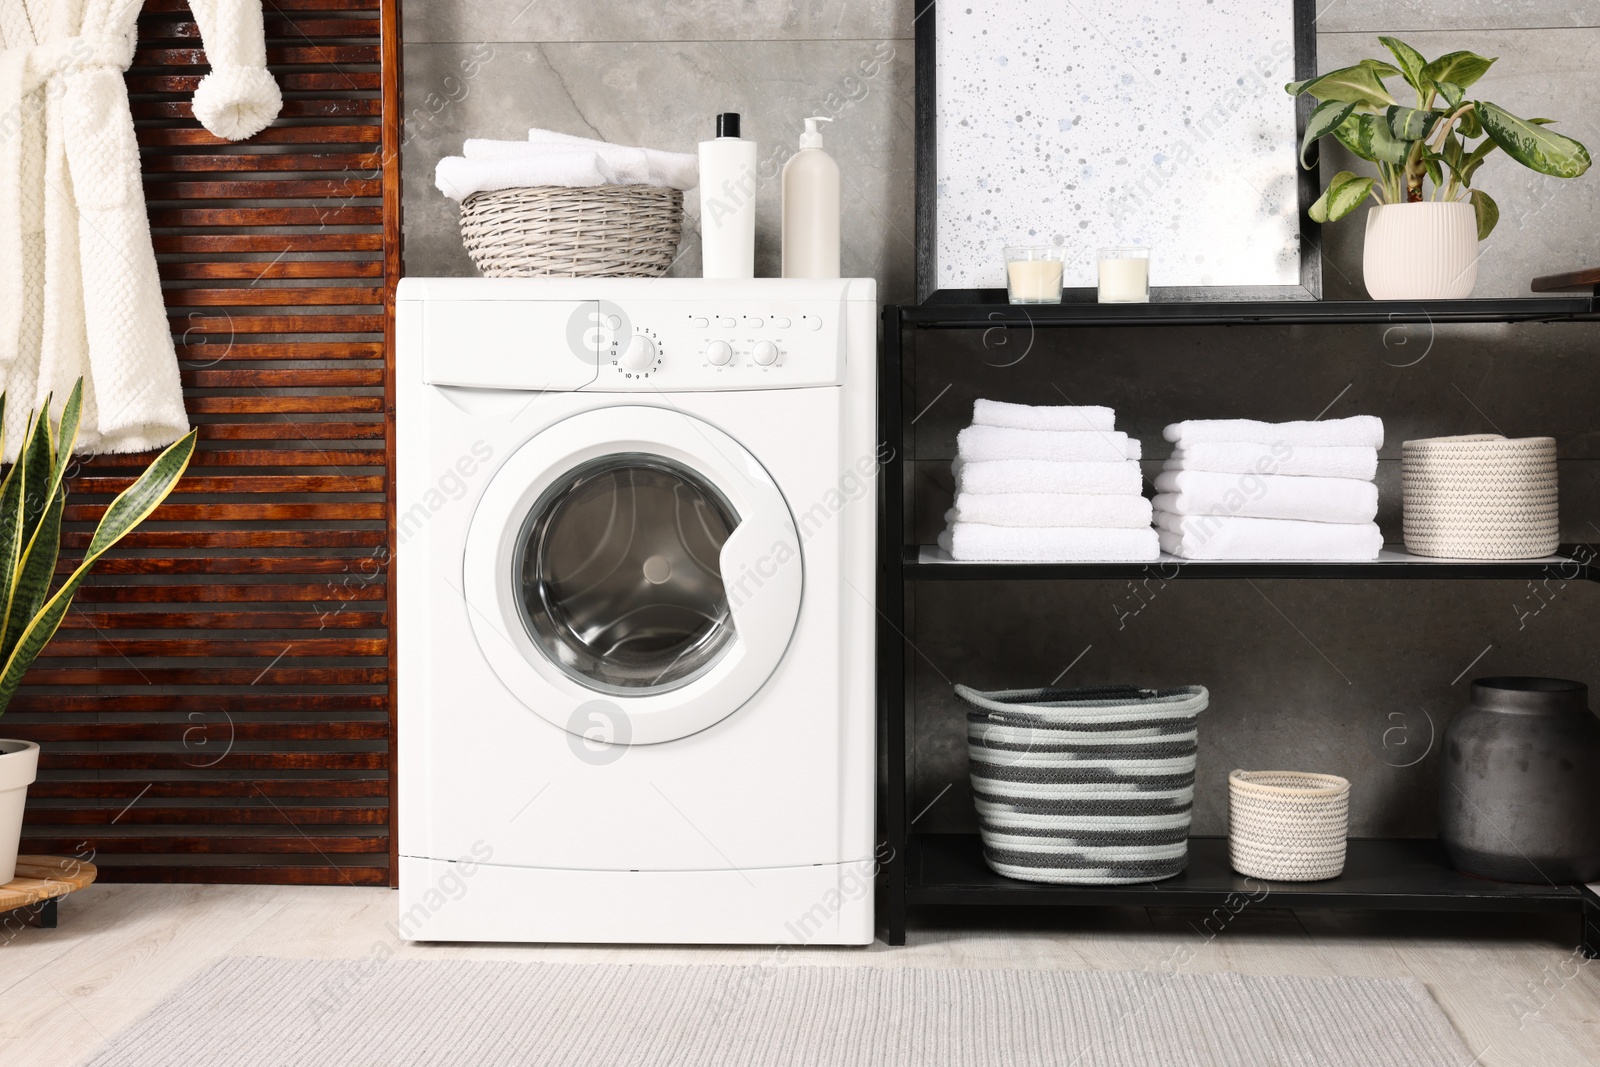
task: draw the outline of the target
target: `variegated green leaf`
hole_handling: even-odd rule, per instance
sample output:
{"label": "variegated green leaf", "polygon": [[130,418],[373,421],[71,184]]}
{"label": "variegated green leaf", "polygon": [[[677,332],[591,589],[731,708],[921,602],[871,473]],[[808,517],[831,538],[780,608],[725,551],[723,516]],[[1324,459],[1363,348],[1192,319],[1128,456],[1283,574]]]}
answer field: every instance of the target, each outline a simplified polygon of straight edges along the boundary
{"label": "variegated green leaf", "polygon": [[1309,169],[1311,165],[1307,160],[1307,154],[1312,145],[1323,136],[1332,133],[1354,112],[1356,105],[1352,103],[1330,100],[1318,104],[1308,120],[1302,144],[1300,157],[1302,166]]}
{"label": "variegated green leaf", "polygon": [[1435,83],[1435,88],[1447,102],[1452,110],[1459,107],[1464,97],[1464,88],[1456,83],[1446,81]]}
{"label": "variegated green leaf", "polygon": [[1359,177],[1350,171],[1342,171],[1335,175],[1326,191],[1309,207],[1308,214],[1312,220],[1321,223],[1336,221],[1349,214],[1367,198],[1376,179],[1369,177]]}
{"label": "variegated green leaf", "polygon": [[1480,241],[1486,239],[1496,226],[1500,215],[1497,205],[1489,195],[1479,190],[1471,190],[1470,198],[1475,213],[1478,237]]}
{"label": "variegated green leaf", "polygon": [[23,468],[23,537],[30,538],[48,502],[53,470],[52,432],[49,416],[49,397],[47,396],[44,408],[30,423],[29,430],[18,465]]}
{"label": "variegated green leaf", "polygon": [[1522,120],[1491,103],[1477,101],[1474,106],[1486,134],[1513,158],[1532,170],[1561,178],[1577,177],[1585,172],[1591,164],[1589,152],[1580,142],[1544,128],[1542,122]]}
{"label": "variegated green leaf", "polygon": [[1489,155],[1499,147],[1495,141],[1487,138],[1474,147],[1472,151],[1465,156],[1459,169],[1462,183],[1469,186],[1475,173]]}
{"label": "variegated green leaf", "polygon": [[1376,110],[1397,103],[1380,80],[1385,71],[1389,74],[1400,74],[1395,67],[1372,60],[1364,60],[1359,64],[1330,72],[1312,79],[1288,84],[1285,90],[1292,95],[1308,93],[1319,100],[1355,103]]}
{"label": "variegated green leaf", "polygon": [[1422,157],[1422,163],[1435,188],[1444,185],[1441,164],[1441,156],[1431,153]]}
{"label": "variegated green leaf", "polygon": [[1436,84],[1449,83],[1464,89],[1469,87],[1482,77],[1497,59],[1487,58],[1468,51],[1457,51],[1441,56],[1426,65],[1423,75]]}
{"label": "variegated green leaf", "polygon": [[83,381],[81,377],[75,384],[62,411],[56,445],[53,483],[59,486],[71,461],[80,427],[83,391]]}
{"label": "variegated green leaf", "polygon": [[58,490],[53,496],[21,557],[13,584],[10,609],[0,641],[0,662],[7,661],[23,631],[46,598],[59,556],[61,521],[66,495],[64,490]]}
{"label": "variegated green leaf", "polygon": [[1380,35],[1379,40],[1395,57],[1400,71],[1407,81],[1419,94],[1419,98],[1425,95],[1431,87],[1431,81],[1424,72],[1427,62],[1418,51],[1396,38]]}
{"label": "variegated green leaf", "polygon": [[1398,105],[1389,107],[1386,112],[1386,118],[1390,131],[1394,137],[1402,141],[1415,141],[1425,139],[1438,121],[1445,117],[1445,113],[1434,111],[1403,107]]}
{"label": "variegated green leaf", "polygon": [[1385,162],[1397,165],[1404,163],[1409,151],[1409,144],[1394,137],[1384,116],[1361,114],[1352,114],[1335,131],[1335,136],[1356,155],[1371,162]]}
{"label": "variegated green leaf", "polygon": [[100,557],[113,545],[152,513],[172,490],[186,468],[195,449],[196,432],[192,431],[157,457],[135,482],[115,498],[104,513],[81,563],[27,624],[0,672],[0,710],[8,704],[28,669],[58,629],[78,588]]}

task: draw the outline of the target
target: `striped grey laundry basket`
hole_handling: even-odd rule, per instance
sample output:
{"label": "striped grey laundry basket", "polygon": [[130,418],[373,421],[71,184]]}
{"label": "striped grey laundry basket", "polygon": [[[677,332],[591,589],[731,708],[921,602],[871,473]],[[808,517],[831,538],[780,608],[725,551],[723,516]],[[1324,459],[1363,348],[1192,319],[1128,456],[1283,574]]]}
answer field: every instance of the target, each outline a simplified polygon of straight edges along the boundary
{"label": "striped grey laundry basket", "polygon": [[999,874],[1022,880],[1074,884],[1133,884],[1170,877],[1185,869],[1193,800],[1197,745],[1196,718],[1208,705],[1208,690],[1197,686],[1152,690],[1132,686],[980,692],[957,684],[955,693],[968,703],[968,746],[971,778],[986,863]]}

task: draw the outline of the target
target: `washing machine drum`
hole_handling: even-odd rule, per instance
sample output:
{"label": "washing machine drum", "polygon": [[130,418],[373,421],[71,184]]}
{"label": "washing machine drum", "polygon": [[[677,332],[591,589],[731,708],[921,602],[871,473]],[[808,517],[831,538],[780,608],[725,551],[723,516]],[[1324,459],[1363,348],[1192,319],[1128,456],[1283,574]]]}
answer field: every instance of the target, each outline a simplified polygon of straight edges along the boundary
{"label": "washing machine drum", "polygon": [[565,420],[531,438],[494,474],[471,523],[462,564],[468,615],[481,649],[503,682],[530,710],[563,728],[584,735],[599,722],[614,743],[641,744],[676,739],[713,725],[745,704],[776,670],[793,635],[801,599],[803,568],[799,541],[787,503],[766,470],[740,443],[708,424],[673,410],[630,406],[591,411]]}

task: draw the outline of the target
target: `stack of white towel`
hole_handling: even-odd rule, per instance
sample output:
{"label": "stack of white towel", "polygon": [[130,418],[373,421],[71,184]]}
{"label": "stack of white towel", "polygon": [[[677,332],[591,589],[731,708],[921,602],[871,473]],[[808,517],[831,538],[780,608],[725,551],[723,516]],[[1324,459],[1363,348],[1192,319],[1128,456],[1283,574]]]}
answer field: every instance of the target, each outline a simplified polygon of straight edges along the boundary
{"label": "stack of white towel", "polygon": [[436,168],[436,185],[445,195],[460,201],[474,193],[524,187],[589,187],[603,185],[645,185],[689,190],[698,184],[698,163],[696,155],[622,146],[542,129],[531,129],[527,141],[467,139],[462,155],[442,158]]}
{"label": "stack of white towel", "polygon": [[1150,502],[1141,495],[1140,442],[1114,429],[1115,413],[1106,407],[1044,407],[979,400],[975,403],[973,424],[958,434],[954,505],[945,515],[948,525],[938,544],[955,560],[1034,561],[1154,561],[1160,556]]}
{"label": "stack of white towel", "polygon": [[1270,424],[1251,420],[1193,420],[1166,426],[1163,436],[1176,447],[1156,481],[1155,522],[1163,551],[1189,559],[1370,560],[1379,556],[1383,537],[1374,521],[1379,500],[1374,478],[1383,435],[1382,420],[1368,415],[1335,420]]}

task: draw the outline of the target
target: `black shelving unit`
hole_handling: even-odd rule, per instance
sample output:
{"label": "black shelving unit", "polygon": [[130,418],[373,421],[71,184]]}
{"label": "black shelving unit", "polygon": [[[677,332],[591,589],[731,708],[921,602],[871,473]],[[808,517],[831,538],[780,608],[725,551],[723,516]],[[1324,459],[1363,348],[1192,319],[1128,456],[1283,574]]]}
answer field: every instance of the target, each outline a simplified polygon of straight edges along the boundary
{"label": "black shelving unit", "polygon": [[1572,913],[1580,919],[1580,946],[1589,957],[1600,957],[1600,897],[1582,886],[1535,886],[1487,881],[1453,871],[1436,840],[1351,840],[1345,872],[1337,879],[1313,883],[1264,882],[1236,875],[1228,865],[1224,839],[1193,838],[1188,869],[1173,879],[1135,886],[1066,886],[1017,881],[995,874],[983,863],[978,836],[910,833],[911,720],[907,703],[906,593],[909,583],[928,581],[1051,581],[1158,577],[1162,579],[1545,579],[1600,581],[1600,545],[1563,545],[1555,556],[1535,560],[1479,562],[1418,557],[1390,545],[1377,560],[1368,562],[1194,561],[1165,556],[1156,563],[957,563],[935,547],[906,543],[907,367],[914,365],[916,338],[922,330],[1059,329],[1102,327],[1600,322],[1600,296],[1417,302],[1295,300],[1245,303],[1158,302],[1142,305],[1100,305],[1071,299],[1058,306],[1011,306],[999,290],[957,294],[963,301],[885,307],[880,366],[880,427],[889,457],[881,476],[879,574],[879,742],[886,761],[885,827],[892,857],[884,864],[889,944],[904,944],[909,908],[914,905],[1009,906],[1226,906],[1243,898],[1278,907]]}

